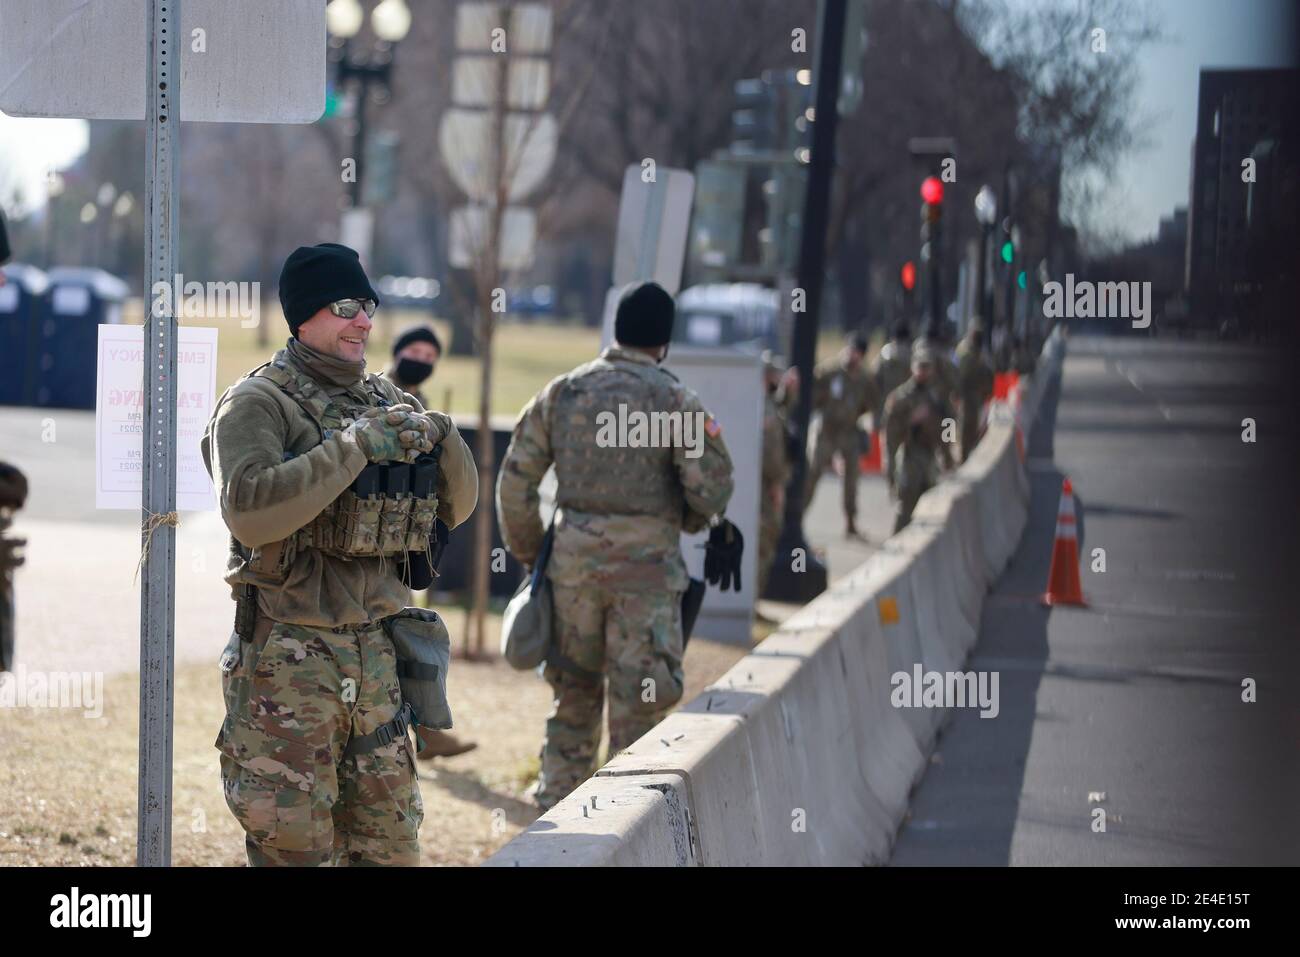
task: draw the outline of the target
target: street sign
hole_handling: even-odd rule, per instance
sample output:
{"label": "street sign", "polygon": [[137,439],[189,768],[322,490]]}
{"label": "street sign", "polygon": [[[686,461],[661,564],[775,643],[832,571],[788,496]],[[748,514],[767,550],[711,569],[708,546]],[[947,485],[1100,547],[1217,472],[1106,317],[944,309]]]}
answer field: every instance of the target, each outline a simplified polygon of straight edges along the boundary
{"label": "street sign", "polygon": [[[21,116],[145,120],[146,134],[144,214],[144,290],[168,287],[178,272],[180,120],[312,123],[323,113],[325,89],[325,17],[319,0],[36,0],[0,0],[0,110]],[[175,572],[177,509],[178,337],[175,303],[164,300],[147,309],[143,331],[141,463],[140,675],[137,853],[138,866],[169,866],[171,849]]]}
{"label": "street sign", "polygon": [[[473,201],[489,202],[497,195],[494,179],[492,112],[453,108],[443,112],[439,133],[440,148],[449,174],[458,187]],[[541,184],[554,162],[558,145],[558,124],[549,113],[510,113],[505,116],[502,137],[505,155],[503,168],[508,178],[508,201],[516,202],[524,198]]]}
{"label": "street sign", "polygon": [[[488,207],[479,203],[452,209],[450,221],[450,263],[455,268],[469,269],[481,264],[489,239]],[[509,206],[503,212],[497,264],[501,270],[519,270],[529,268],[533,263],[536,235],[536,212],[530,208]]]}
{"label": "street sign", "polygon": [[679,291],[689,229],[695,179],[689,171],[661,167],[655,168],[653,181],[646,182],[642,166],[632,163],[625,171],[620,202],[613,270],[613,283],[617,288],[634,281],[653,280],[674,296]]}
{"label": "street sign", "polygon": [[[183,0],[172,13],[171,47],[179,53],[179,80],[186,91],[180,114],[182,121],[310,123],[320,118],[325,109],[326,33],[321,0]],[[150,0],[4,0],[0,4],[0,110],[12,116],[144,120],[146,113],[146,58]],[[160,73],[175,75],[176,57]]]}

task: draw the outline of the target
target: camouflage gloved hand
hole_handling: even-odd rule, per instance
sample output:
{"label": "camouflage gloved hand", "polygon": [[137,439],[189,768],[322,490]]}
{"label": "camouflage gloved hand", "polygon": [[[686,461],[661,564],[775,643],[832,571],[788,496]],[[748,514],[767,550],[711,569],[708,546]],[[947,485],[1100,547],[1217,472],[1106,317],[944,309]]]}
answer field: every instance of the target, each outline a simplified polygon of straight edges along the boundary
{"label": "camouflage gloved hand", "polygon": [[429,416],[415,411],[412,405],[404,403],[385,407],[375,407],[362,410],[357,421],[383,419],[397,427],[399,441],[403,450],[401,454],[393,456],[393,460],[413,463],[420,454],[431,452],[435,442],[436,426]]}
{"label": "camouflage gloved hand", "polygon": [[407,452],[423,433],[413,423],[412,414],[394,407],[386,409],[367,410],[345,429],[343,434],[355,441],[371,462],[406,461]]}
{"label": "camouflage gloved hand", "polygon": [[741,564],[744,542],[740,530],[729,520],[724,519],[711,530],[705,547],[704,574],[707,582],[718,586],[721,591],[726,591],[734,587],[737,592],[741,590]]}

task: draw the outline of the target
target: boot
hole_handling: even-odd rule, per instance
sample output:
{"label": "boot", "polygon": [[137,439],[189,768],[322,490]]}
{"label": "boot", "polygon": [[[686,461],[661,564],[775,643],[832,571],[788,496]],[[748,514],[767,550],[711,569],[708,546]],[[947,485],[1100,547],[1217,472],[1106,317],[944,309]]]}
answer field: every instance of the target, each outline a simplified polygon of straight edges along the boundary
{"label": "boot", "polygon": [[477,747],[477,743],[472,741],[463,741],[448,732],[420,727],[417,732],[421,745],[417,757],[421,760],[429,760],[435,757],[451,757],[466,753],[473,750]]}
{"label": "boot", "polygon": [[846,528],[845,537],[851,539],[866,540],[865,536],[858,531],[856,527],[855,518],[851,516],[846,518]]}

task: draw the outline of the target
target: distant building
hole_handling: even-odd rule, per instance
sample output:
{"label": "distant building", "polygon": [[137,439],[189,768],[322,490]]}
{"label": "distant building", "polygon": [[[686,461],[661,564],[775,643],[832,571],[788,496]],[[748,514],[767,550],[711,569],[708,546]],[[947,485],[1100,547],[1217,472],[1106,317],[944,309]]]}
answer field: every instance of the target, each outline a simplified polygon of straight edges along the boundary
{"label": "distant building", "polygon": [[1244,160],[1255,158],[1255,205],[1258,209],[1263,194],[1282,202],[1287,190],[1283,179],[1293,180],[1298,142],[1294,123],[1300,102],[1300,69],[1209,70],[1200,73],[1196,136],[1193,147],[1185,274],[1192,321],[1198,325],[1239,324],[1244,332],[1270,337],[1278,333],[1277,318],[1266,304],[1277,298],[1267,287],[1278,280],[1278,271],[1262,271],[1252,257],[1252,248],[1258,248],[1261,230],[1279,239],[1278,228],[1288,225],[1294,238],[1294,189],[1290,193],[1291,208],[1284,207],[1266,220],[1256,213],[1253,227],[1250,212],[1252,184],[1243,180]]}

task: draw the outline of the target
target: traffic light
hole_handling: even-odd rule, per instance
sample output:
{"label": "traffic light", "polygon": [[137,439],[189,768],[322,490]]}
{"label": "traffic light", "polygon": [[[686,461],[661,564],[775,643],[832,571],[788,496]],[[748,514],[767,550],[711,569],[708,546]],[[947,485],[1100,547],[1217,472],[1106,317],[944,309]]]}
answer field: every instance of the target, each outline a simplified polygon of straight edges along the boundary
{"label": "traffic light", "polygon": [[936,206],[941,204],[943,200],[943,185],[941,180],[933,175],[925,179],[921,185],[921,196],[924,202],[928,205]]}
{"label": "traffic light", "polygon": [[1003,262],[1009,265],[1014,261],[1014,245],[1012,241],[1008,239],[1002,244],[1001,251],[1001,255]]}
{"label": "traffic light", "polygon": [[732,148],[734,152],[743,153],[760,152],[776,148],[778,139],[776,125],[776,98],[772,86],[759,78],[740,79],[734,84],[735,107],[732,114]]}
{"label": "traffic light", "polygon": [[904,291],[911,292],[915,289],[916,279],[916,267],[913,261],[906,261],[900,269],[900,282]]}
{"label": "traffic light", "polygon": [[378,131],[369,136],[365,145],[365,162],[362,186],[364,206],[374,206],[389,202],[395,197],[398,174],[398,155],[399,135],[388,131]]}
{"label": "traffic light", "polygon": [[1017,280],[1019,288],[1023,290],[1027,288],[1027,275],[1026,271],[1022,270],[1018,273]]}

